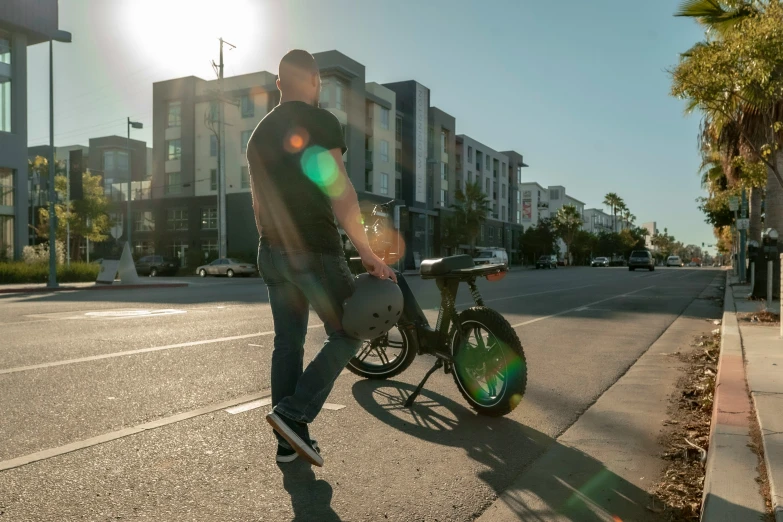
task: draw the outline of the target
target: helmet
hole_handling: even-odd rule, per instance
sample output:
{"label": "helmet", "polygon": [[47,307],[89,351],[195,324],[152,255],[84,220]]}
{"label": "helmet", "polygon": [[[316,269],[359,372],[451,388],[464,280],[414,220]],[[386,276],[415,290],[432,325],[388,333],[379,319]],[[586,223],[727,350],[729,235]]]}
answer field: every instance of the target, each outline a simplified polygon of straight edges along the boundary
{"label": "helmet", "polygon": [[398,321],[402,312],[404,299],[399,286],[391,280],[382,280],[365,272],[355,278],[355,291],[343,304],[343,316],[342,325],[345,332],[357,339],[370,340],[378,337],[389,331]]}

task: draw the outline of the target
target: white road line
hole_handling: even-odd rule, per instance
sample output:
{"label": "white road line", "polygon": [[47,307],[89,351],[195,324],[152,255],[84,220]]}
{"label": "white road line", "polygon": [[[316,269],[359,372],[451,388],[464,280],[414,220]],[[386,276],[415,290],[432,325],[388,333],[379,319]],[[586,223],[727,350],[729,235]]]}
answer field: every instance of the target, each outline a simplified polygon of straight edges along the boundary
{"label": "white road line", "polygon": [[[271,396],[263,399],[253,401],[235,406],[224,410],[225,412],[233,415],[253,410],[266,406],[271,405],[272,401]],[[337,411],[346,407],[345,405],[329,403],[325,403],[322,408],[326,410]]]}
{"label": "white road line", "polygon": [[150,430],[220,410],[251,401],[261,399],[269,396],[272,392],[266,391],[244,396],[167,417],[154,421],[107,433],[83,440],[57,447],[44,450],[12,459],[0,462],[0,471],[11,469],[38,461],[49,459],[54,457]]}
{"label": "white road line", "polygon": [[[0,369],[0,375],[59,366],[79,363],[124,356],[179,348],[183,348],[250,338],[266,336],[274,334],[272,331],[219,338],[188,342],[169,345],[117,352],[73,359],[69,359],[33,365]],[[308,325],[308,329],[323,327],[324,324]]]}
{"label": "white road line", "polygon": [[516,328],[563,315],[575,311],[579,311],[580,309],[622,297],[628,296],[632,294],[656,287],[653,285],[630,292],[628,292],[590,303],[559,312],[555,314],[548,315],[512,325],[512,328]]}

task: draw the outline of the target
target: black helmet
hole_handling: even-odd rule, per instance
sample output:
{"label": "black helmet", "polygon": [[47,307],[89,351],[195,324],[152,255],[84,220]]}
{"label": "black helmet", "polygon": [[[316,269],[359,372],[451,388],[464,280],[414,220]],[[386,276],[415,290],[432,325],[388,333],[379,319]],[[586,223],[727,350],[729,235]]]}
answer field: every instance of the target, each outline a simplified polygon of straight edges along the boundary
{"label": "black helmet", "polygon": [[362,340],[370,340],[378,337],[389,331],[397,322],[401,315],[403,307],[403,295],[397,284],[390,280],[382,280],[365,272],[355,278],[355,291],[343,304],[343,328],[349,335]]}

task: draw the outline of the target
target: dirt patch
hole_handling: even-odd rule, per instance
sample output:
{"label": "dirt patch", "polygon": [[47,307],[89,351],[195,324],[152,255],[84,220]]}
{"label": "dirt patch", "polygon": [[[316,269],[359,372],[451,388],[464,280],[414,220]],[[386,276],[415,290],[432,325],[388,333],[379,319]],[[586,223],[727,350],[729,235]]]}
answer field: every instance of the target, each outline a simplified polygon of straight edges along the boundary
{"label": "dirt patch", "polygon": [[659,482],[654,485],[652,492],[655,502],[647,508],[662,515],[664,521],[699,521],[705,475],[705,466],[708,447],[717,365],[720,348],[720,333],[718,329],[708,336],[699,336],[692,344],[692,349],[685,353],[677,352],[670,355],[680,357],[687,365],[685,372],[678,382],[677,387],[670,400],[669,417],[664,423],[667,428],[660,441],[664,449],[661,456],[668,464]]}
{"label": "dirt patch", "polygon": [[751,443],[748,445],[757,457],[758,461],[756,482],[758,483],[760,492],[765,502],[766,512],[763,522],[775,522],[774,513],[772,507],[771,492],[770,487],[764,454],[762,437],[754,404],[751,401],[751,406],[752,410],[749,418]]}
{"label": "dirt patch", "polygon": [[764,326],[780,326],[780,316],[777,314],[765,311],[759,311],[761,312],[745,313],[737,313],[737,319],[739,323],[747,323]]}

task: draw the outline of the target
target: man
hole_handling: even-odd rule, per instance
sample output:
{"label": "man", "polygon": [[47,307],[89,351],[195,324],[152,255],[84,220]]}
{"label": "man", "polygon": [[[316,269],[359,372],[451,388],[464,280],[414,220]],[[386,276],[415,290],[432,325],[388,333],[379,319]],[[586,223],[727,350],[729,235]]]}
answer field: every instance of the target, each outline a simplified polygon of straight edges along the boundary
{"label": "man", "polygon": [[[341,127],[334,115],[318,107],[321,85],[319,71],[313,55],[301,50],[292,50],[280,62],[277,86],[281,93],[280,104],[258,124],[248,144],[247,153],[256,226],[260,235],[258,265],[268,290],[275,332],[271,377],[273,411],[267,417],[278,439],[277,462],[289,462],[299,456],[318,466],[324,465],[318,446],[309,436],[308,426],[319,413],[337,377],[361,346],[361,341],[351,337],[342,328],[342,303],[353,293],[354,283],[345,259],[335,217],[356,248],[367,271],[374,276],[396,280],[395,273],[371,251],[363,226],[356,193],[346,173],[342,157],[346,150]],[[303,354],[310,304],[323,322],[328,336],[321,350],[303,372]]]}

